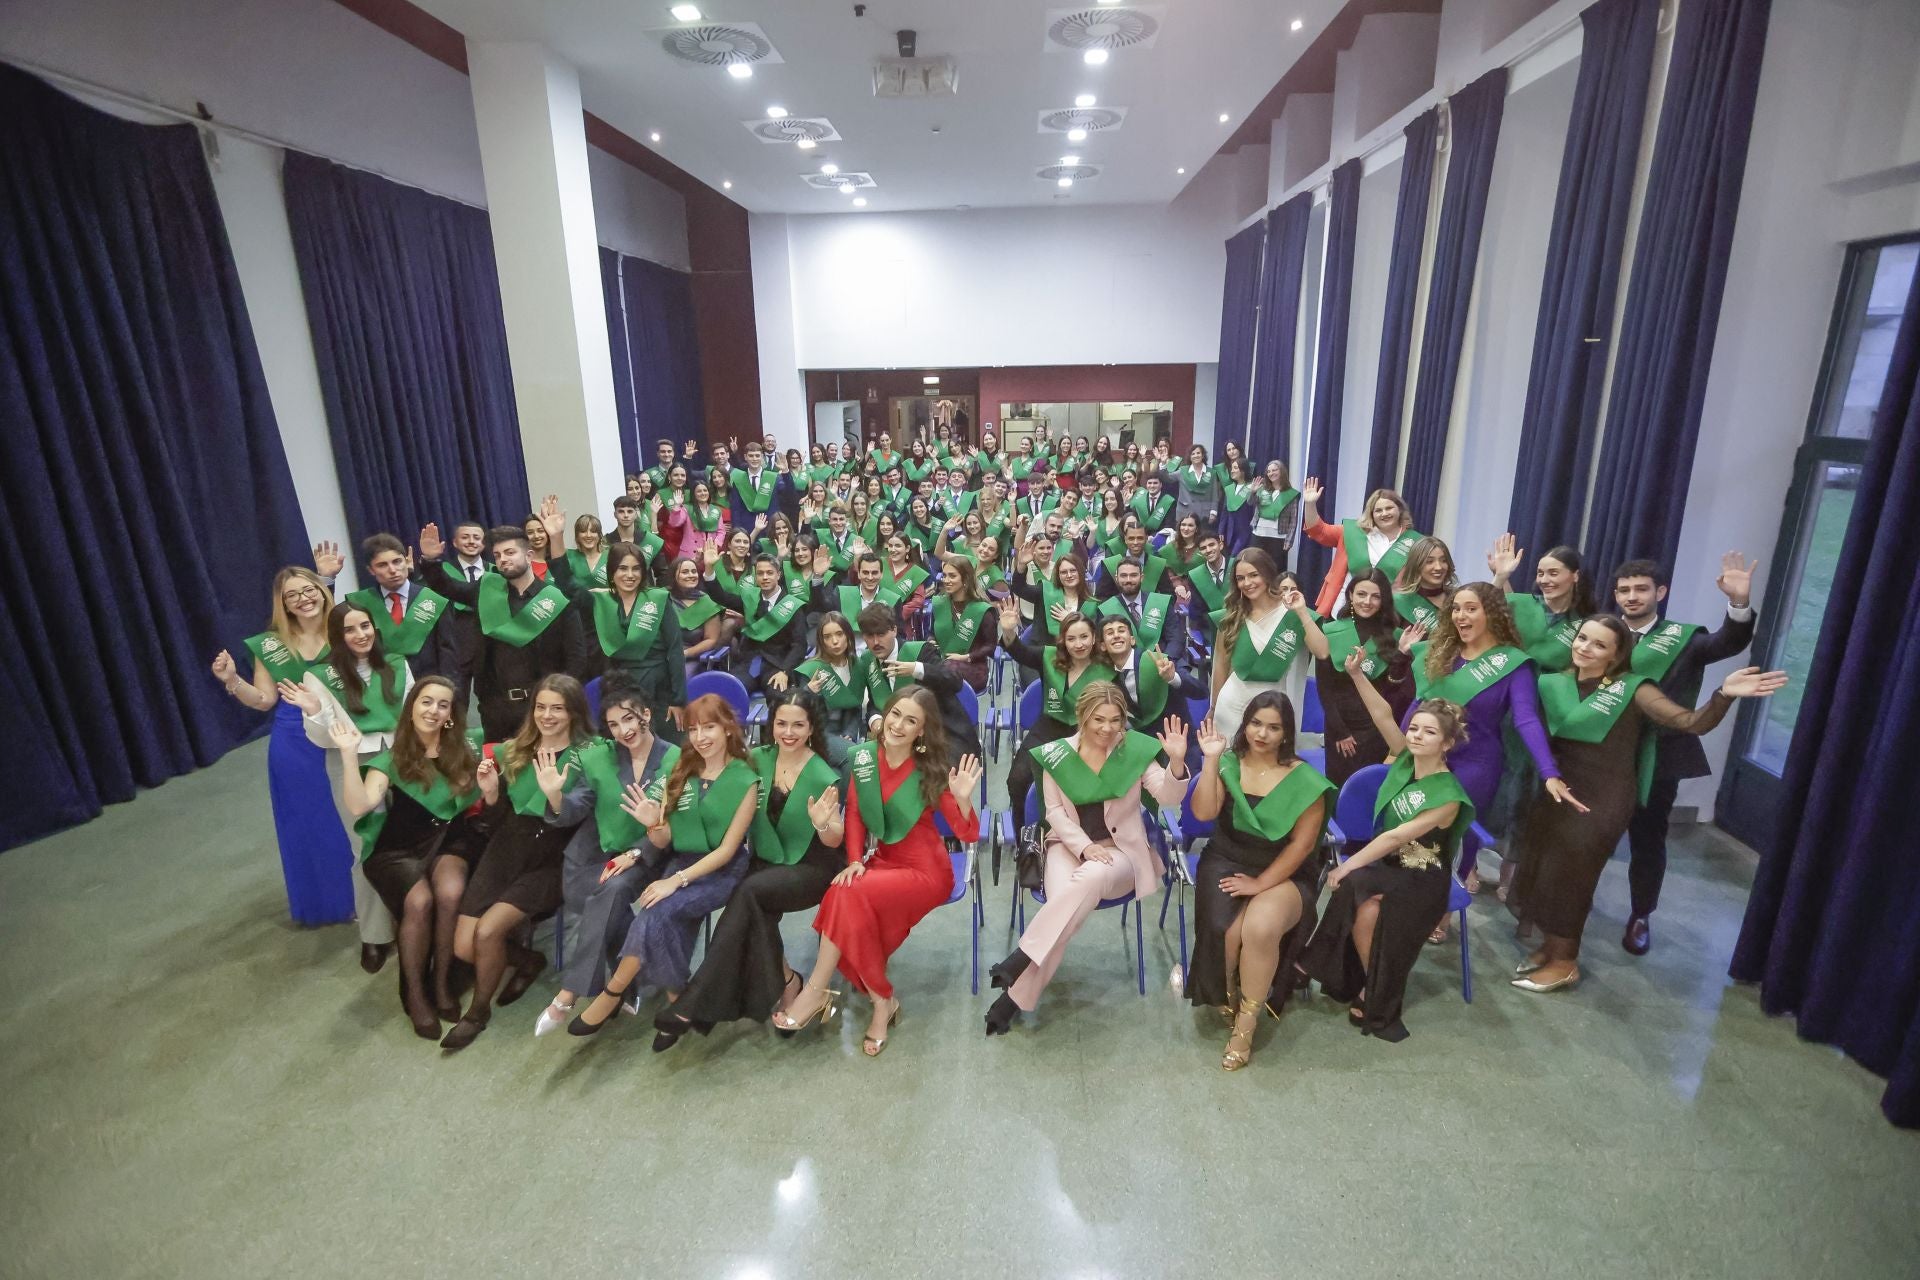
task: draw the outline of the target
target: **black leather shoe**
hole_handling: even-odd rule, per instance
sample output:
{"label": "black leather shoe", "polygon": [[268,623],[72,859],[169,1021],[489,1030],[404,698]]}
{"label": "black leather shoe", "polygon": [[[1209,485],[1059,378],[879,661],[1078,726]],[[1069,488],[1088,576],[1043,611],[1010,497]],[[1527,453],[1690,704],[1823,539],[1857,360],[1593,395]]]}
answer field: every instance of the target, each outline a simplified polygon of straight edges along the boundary
{"label": "black leather shoe", "polygon": [[383,967],[390,953],[392,944],[363,944],[360,950],[360,964],[364,972],[376,975]]}
{"label": "black leather shoe", "polygon": [[1639,956],[1646,955],[1650,948],[1650,928],[1648,916],[1636,915],[1629,918],[1622,939],[1623,949],[1632,955]]}
{"label": "black leather shoe", "polygon": [[441,1049],[457,1051],[471,1045],[487,1027],[489,1020],[464,1017],[439,1041]]}

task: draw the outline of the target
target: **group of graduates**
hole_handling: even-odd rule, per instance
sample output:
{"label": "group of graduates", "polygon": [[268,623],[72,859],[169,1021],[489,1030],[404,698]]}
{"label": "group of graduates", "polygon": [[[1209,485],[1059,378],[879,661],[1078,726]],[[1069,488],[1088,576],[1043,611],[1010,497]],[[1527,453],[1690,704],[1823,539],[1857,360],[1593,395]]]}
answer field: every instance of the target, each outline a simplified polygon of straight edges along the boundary
{"label": "group of graduates", "polygon": [[[1196,878],[1196,943],[1184,990],[1228,1019],[1227,1070],[1248,1064],[1258,1017],[1316,978],[1366,1033],[1397,1041],[1407,977],[1424,944],[1443,940],[1450,879],[1477,890],[1481,845],[1502,848],[1498,893],[1536,944],[1513,983],[1536,993],[1570,987],[1600,871],[1623,833],[1633,839],[1627,951],[1644,955],[1664,870],[1666,826],[1680,780],[1707,772],[1699,741],[1737,698],[1772,693],[1785,675],[1738,670],[1695,709],[1704,670],[1751,641],[1751,565],[1731,552],[1720,567],[1728,614],[1714,629],[1664,619],[1665,570],[1633,560],[1599,583],[1568,546],[1535,558],[1533,592],[1511,589],[1526,552],[1503,537],[1487,555],[1488,579],[1460,584],[1448,544],[1422,532],[1397,493],[1376,490],[1353,518],[1323,520],[1317,480],[1293,489],[1283,462],[1255,468],[1233,442],[1215,465],[1204,450],[1035,434],[1004,453],[990,426],[975,447],[944,422],[932,438],[778,450],[772,438],[678,451],[669,440],[612,504],[612,534],[590,513],[570,522],[552,496],[519,525],[422,527],[411,548],[388,532],[361,542],[362,588],[332,600],[345,559],[331,543],[276,576],[271,627],[248,641],[250,679],[224,651],[212,669],[234,698],[273,715],[269,785],[291,912],[304,925],[357,919],[368,973],[397,951],[401,1005],[418,1035],[463,1049],[546,971],[531,925],[555,913],[565,967],[533,1030],[588,1036],[656,991],[655,1050],[730,1019],[766,1019],[785,1036],[834,1015],[836,973],[872,1000],[864,1051],[881,1054],[900,1013],[886,963],[920,918],[957,897],[953,850],[980,837],[980,698],[1002,662],[1036,695],[1009,763],[1008,801],[1022,828],[1021,886],[1045,892],[1016,949],[994,967],[987,1034],[1002,1034],[1037,1003],[1077,928],[1102,902],[1169,884],[1155,810],[1210,831]],[[1342,786],[1370,788],[1375,825],[1332,856],[1328,824]],[[1293,695],[1310,660],[1326,725],[1323,759],[1302,758]],[[723,696],[687,696],[691,674],[727,669],[761,697],[750,726]],[[816,907],[817,954],[806,973],[786,961],[781,916]],[[1334,551],[1313,599],[1287,566],[1297,531]],[[699,923],[719,911],[698,969],[692,963]]]}

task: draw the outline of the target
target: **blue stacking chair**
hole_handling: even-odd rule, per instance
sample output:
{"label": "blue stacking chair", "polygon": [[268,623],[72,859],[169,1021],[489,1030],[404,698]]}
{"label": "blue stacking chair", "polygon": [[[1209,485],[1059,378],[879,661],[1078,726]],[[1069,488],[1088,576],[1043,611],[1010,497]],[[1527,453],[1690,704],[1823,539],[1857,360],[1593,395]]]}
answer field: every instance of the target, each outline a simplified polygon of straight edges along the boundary
{"label": "blue stacking chair", "polygon": [[[1319,698],[1316,677],[1309,676],[1306,682],[1300,708],[1298,731],[1303,733],[1325,734],[1325,720],[1323,707]],[[1326,748],[1324,741],[1320,747],[1299,749],[1299,756],[1317,770],[1324,773],[1326,765]]]}
{"label": "blue stacking chair", "polygon": [[1187,965],[1186,901],[1196,882],[1198,853],[1194,852],[1198,842],[1211,837],[1216,824],[1196,819],[1191,810],[1192,791],[1190,787],[1177,814],[1161,811],[1161,825],[1165,839],[1162,853],[1168,867],[1169,881],[1159,918],[1159,927],[1163,932],[1169,902],[1174,903],[1178,920],[1179,962],[1183,974]]}
{"label": "blue stacking chair", "polygon": [[687,692],[689,701],[710,694],[718,695],[729,704],[742,724],[748,724],[751,707],[751,698],[745,684],[736,676],[726,671],[703,671],[689,677]]}
{"label": "blue stacking chair", "polygon": [[599,731],[601,712],[601,695],[602,677],[595,677],[584,684],[584,693],[591,719],[595,728],[595,732]]}
{"label": "blue stacking chair", "polygon": [[[1329,828],[1329,835],[1340,849],[1342,862],[1353,844],[1363,844],[1376,833],[1373,810],[1379,790],[1388,772],[1388,766],[1380,764],[1362,768],[1349,778],[1338,793],[1334,818]],[[1463,1000],[1472,1003],[1472,971],[1469,949],[1467,908],[1473,899],[1460,880],[1450,877],[1447,910],[1456,914],[1460,937],[1460,954]],[[1462,858],[1470,847],[1475,851],[1492,838],[1476,821],[1462,841]]]}
{"label": "blue stacking chair", "polygon": [[[951,905],[971,896],[970,924],[971,942],[970,990],[972,994],[978,995],[980,934],[985,922],[984,898],[980,880],[978,852],[980,841],[960,842],[943,815],[936,810],[934,814],[935,829],[945,840],[961,845],[958,850],[949,850],[953,871],[954,887],[945,905]],[[983,809],[977,808],[983,840],[990,827],[991,815]]]}
{"label": "blue stacking chair", "polygon": [[[1098,902],[1096,911],[1116,907],[1121,908],[1121,924],[1123,939],[1130,912],[1133,920],[1135,940],[1137,990],[1142,997],[1146,994],[1145,978],[1143,924],[1144,908],[1136,902],[1136,895],[1131,891],[1123,895]],[[1013,894],[1009,933],[1015,936],[1024,931],[1025,920],[1024,901],[1017,885]],[[1028,789],[1023,808],[1027,826],[1039,821],[1038,786]],[[1000,814],[1000,833],[1010,849],[1019,836],[1012,812]],[[1046,901],[1044,890],[1035,888],[1029,892],[1036,903],[1044,905]]]}

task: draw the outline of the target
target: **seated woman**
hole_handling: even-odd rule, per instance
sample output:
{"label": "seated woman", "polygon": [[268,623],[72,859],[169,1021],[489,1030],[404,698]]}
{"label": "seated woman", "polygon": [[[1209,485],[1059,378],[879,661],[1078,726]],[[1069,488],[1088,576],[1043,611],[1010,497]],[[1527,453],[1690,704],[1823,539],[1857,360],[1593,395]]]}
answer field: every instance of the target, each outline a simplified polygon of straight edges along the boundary
{"label": "seated woman", "polygon": [[604,986],[632,920],[632,902],[657,871],[659,861],[641,826],[623,808],[629,785],[652,790],[678,758],[679,750],[653,731],[654,713],[641,689],[625,676],[612,672],[601,684],[601,716],[606,738],[586,745],[580,753],[584,786],[567,793],[561,809],[547,813],[549,823],[576,828],[564,851],[560,929],[569,951],[556,996],[536,1021],[535,1036],[544,1036],[566,1024],[578,993],[597,994]]}
{"label": "seated woman", "polygon": [[824,705],[819,695],[803,684],[770,696],[772,745],[755,748],[750,757],[759,778],[756,809],[750,829],[751,859],[748,870],[732,892],[706,946],[703,961],[674,1004],[656,1014],[654,1051],[668,1050],[690,1029],[706,1034],[716,1022],[746,1018],[765,1019],[796,996],[803,980],[785,961],[779,927],[782,914],[817,907],[836,874],[847,865],[838,850],[844,835],[836,772],[825,759]]}
{"label": "seated woman", "polygon": [[1065,738],[1076,730],[1075,708],[1079,697],[1092,683],[1113,681],[1116,672],[1106,662],[1093,621],[1081,614],[1068,615],[1059,627],[1059,645],[1037,648],[1019,636],[1017,614],[1011,604],[1000,611],[1000,646],[1022,666],[1039,670],[1044,692],[1041,716],[1027,728],[1008,773],[1008,794],[1018,824],[1025,822],[1024,800],[1034,780],[1034,751],[1046,743]]}
{"label": "seated woman", "polygon": [[944,558],[939,598],[933,603],[932,636],[941,653],[960,677],[978,693],[986,688],[989,661],[998,641],[998,615],[978,581],[976,569],[971,561],[957,554]]}
{"label": "seated woman", "polygon": [[748,758],[742,732],[729,704],[711,693],[692,700],[685,714],[686,741],[658,799],[630,786],[623,807],[645,828],[648,841],[670,853],[660,873],[638,896],[617,967],[594,1001],[568,1025],[569,1034],[588,1037],[601,1029],[620,1008],[623,997],[641,981],[666,991],[671,1001],[686,985],[700,920],[724,903],[747,869],[746,834],[756,808],[757,776]]}
{"label": "seated woman", "polygon": [[1517,843],[1519,865],[1507,903],[1515,915],[1538,924],[1545,936],[1541,946],[1517,968],[1513,986],[1542,993],[1572,986],[1580,977],[1577,962],[1582,934],[1600,876],[1641,801],[1639,758],[1654,749],[1648,722],[1671,731],[1700,735],[1718,726],[1737,698],[1769,696],[1787,683],[1787,673],[1750,667],[1730,673],[1703,705],[1692,711],[1669,700],[1654,682],[1629,670],[1635,640],[1624,622],[1611,615],[1597,615],[1582,622],[1572,644],[1572,670],[1541,676],[1538,689],[1554,754],[1565,781],[1586,808],[1578,811],[1536,793],[1523,815]]}
{"label": "seated woman", "polygon": [[[493,830],[483,855],[462,896],[454,939],[455,955],[475,966],[475,985],[468,1008],[441,1042],[443,1048],[460,1050],[473,1042],[487,1027],[497,990],[502,1004],[514,1002],[545,968],[545,958],[519,941],[520,926],[561,906],[561,867],[572,828],[547,821],[549,813],[563,810],[570,802],[566,787],[581,788],[580,749],[591,740],[590,718],[581,684],[568,675],[549,675],[535,685],[524,726],[511,741],[486,745],[476,773]],[[505,990],[499,988],[510,959],[514,973]]]}
{"label": "seated woman", "polygon": [[1184,991],[1192,1004],[1220,1006],[1233,1027],[1221,1066],[1230,1072],[1248,1065],[1261,1008],[1277,1017],[1292,989],[1298,951],[1313,931],[1322,867],[1316,852],[1332,810],[1333,783],[1296,756],[1294,711],[1285,694],[1268,689],[1250,702],[1231,748],[1209,719],[1197,732],[1204,763],[1190,805],[1196,820],[1217,823],[1195,870],[1195,943]]}
{"label": "seated woman", "polygon": [[[862,1052],[875,1058],[884,1051],[888,1029],[899,1020],[900,1005],[887,974],[886,962],[918,921],[952,895],[952,864],[932,817],[937,810],[957,838],[969,842],[980,836],[975,794],[983,773],[978,758],[968,755],[949,769],[947,739],[936,698],[926,688],[911,685],[898,689],[886,702],[878,740],[855,747],[849,765],[852,793],[844,818],[846,863],[824,895],[814,926],[821,939],[816,963],[799,993],[771,1019],[777,1030],[791,1032],[831,1016],[838,993],[828,988],[834,971],[840,969],[856,989],[871,996],[873,1008]],[[871,838],[877,852],[863,860]]]}
{"label": "seated woman", "polygon": [[1335,891],[1299,962],[1300,969],[1319,982],[1328,996],[1350,1002],[1349,1020],[1365,1033],[1395,1043],[1409,1035],[1401,1019],[1406,980],[1430,933],[1446,913],[1453,860],[1475,810],[1459,780],[1447,769],[1447,753],[1465,740],[1465,713],[1457,704],[1433,698],[1416,704],[1403,735],[1385,701],[1361,672],[1361,655],[1357,649],[1346,660],[1349,674],[1395,758],[1373,807],[1378,834],[1331,872],[1326,883]]}
{"label": "seated woman", "polygon": [[703,588],[702,566],[689,557],[679,557],[672,561],[668,568],[670,597],[675,613],[678,636],[684,650],[685,665],[691,667],[693,661],[721,644],[721,607],[718,601]]}
{"label": "seated woman", "polygon": [[814,654],[798,666],[793,674],[778,672],[768,676],[767,687],[773,692],[785,691],[794,683],[812,690],[823,702],[822,719],[826,742],[821,752],[836,771],[841,770],[854,743],[868,736],[862,712],[866,690],[856,674],[856,657],[853,624],[841,613],[833,610],[820,616]]}
{"label": "seated woman", "polygon": [[[456,914],[472,865],[486,841],[469,812],[479,797],[476,756],[465,735],[463,713],[455,706],[453,682],[432,674],[412,685],[387,750],[362,761],[359,750],[362,734],[349,717],[329,721],[330,739],[339,753],[342,803],[356,817],[366,878],[397,922],[402,1004],[418,1036],[439,1040],[441,1020],[457,1021],[459,1015],[451,984]],[[426,986],[429,959],[434,973],[431,999]]]}
{"label": "seated woman", "polygon": [[[1178,717],[1167,717],[1160,737],[1130,731],[1127,699],[1118,685],[1103,680],[1087,685],[1074,704],[1078,732],[1037,749],[1033,758],[1040,769],[1047,824],[1044,903],[1023,933],[1016,949],[991,969],[993,986],[1005,989],[986,1015],[986,1035],[1006,1034],[1018,1012],[1031,1012],[1058,967],[1068,942],[1102,901],[1132,893],[1140,903],[1159,889],[1166,869],[1146,838],[1143,790],[1162,806],[1179,807],[1191,780],[1186,764],[1187,728]],[[1171,765],[1162,767],[1155,757],[1164,752]]]}

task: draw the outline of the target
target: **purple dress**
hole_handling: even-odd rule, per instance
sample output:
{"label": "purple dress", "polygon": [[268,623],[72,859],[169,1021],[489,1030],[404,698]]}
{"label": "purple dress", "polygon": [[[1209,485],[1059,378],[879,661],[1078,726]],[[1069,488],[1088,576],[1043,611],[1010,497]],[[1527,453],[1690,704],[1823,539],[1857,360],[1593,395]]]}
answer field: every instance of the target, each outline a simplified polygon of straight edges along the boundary
{"label": "purple dress", "polygon": [[[1448,765],[1479,813],[1490,811],[1504,768],[1503,726],[1512,724],[1542,780],[1560,777],[1539,711],[1536,671],[1529,661],[1487,688],[1465,705],[1468,742],[1448,753]],[[1417,698],[1402,717],[1401,726],[1404,730],[1418,704]],[[1454,671],[1465,663],[1456,658]]]}

